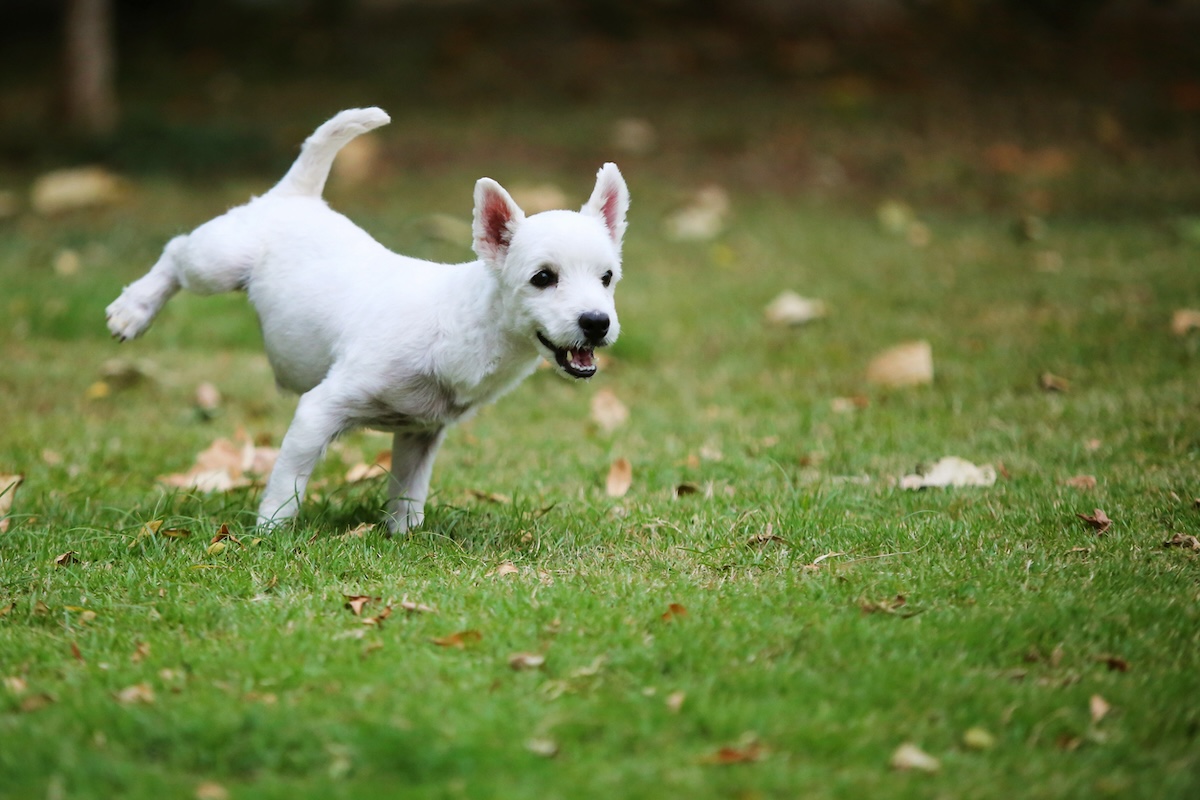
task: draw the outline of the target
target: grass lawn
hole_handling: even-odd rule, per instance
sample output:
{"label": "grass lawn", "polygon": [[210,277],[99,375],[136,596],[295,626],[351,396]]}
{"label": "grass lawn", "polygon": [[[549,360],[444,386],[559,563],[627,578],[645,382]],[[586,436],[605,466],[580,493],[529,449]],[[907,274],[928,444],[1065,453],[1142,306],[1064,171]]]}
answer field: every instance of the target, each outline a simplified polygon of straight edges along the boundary
{"label": "grass lawn", "polygon": [[[106,338],[102,308],[151,263],[166,240],[266,187],[272,174],[205,180],[142,175],[119,205],[47,219],[27,211],[0,222],[0,473],[23,473],[0,548],[0,797],[972,797],[1194,797],[1200,794],[1200,552],[1163,542],[1200,532],[1200,333],[1172,334],[1173,311],[1200,307],[1199,246],[1179,225],[1200,198],[1195,159],[1122,159],[1073,143],[1065,167],[1013,174],[981,167],[983,143],[930,140],[923,151],[878,121],[829,116],[805,130],[821,178],[793,184],[770,166],[791,141],[775,105],[757,96],[743,117],[702,127],[682,108],[655,116],[665,154],[619,158],[634,197],[618,302],[624,334],[591,384],[572,384],[544,371],[452,433],[438,462],[426,528],[399,540],[357,527],[378,519],[383,481],[345,482],[346,469],[388,446],[381,434],[353,433],[331,450],[297,525],[260,538],[252,528],[259,487],[209,494],[160,487],[219,437],[280,441],[295,401],[276,392],[244,297],[176,298],[144,339],[120,347]],[[575,110],[560,130],[543,109],[486,114],[482,132],[461,116],[405,112],[379,134],[389,161],[375,183],[331,186],[331,201],[395,250],[453,260],[469,251],[424,235],[429,212],[468,216],[472,180],[485,173],[508,185],[552,181],[581,203],[603,158],[610,112]],[[677,243],[663,234],[664,218],[709,181],[726,185],[732,212],[716,239]],[[867,363],[884,348],[918,338],[931,343],[936,375],[931,385],[890,389],[865,382]],[[948,454],[996,467],[994,486],[904,491],[897,479]],[[827,318],[790,330],[764,324],[763,307],[787,289],[827,303]],[[614,393],[629,419],[609,432],[592,417],[598,393]],[[936,769],[896,769],[890,762],[905,743],[936,759]],[[605,478],[618,458],[633,466],[628,493],[610,497]],[[200,414],[193,398],[204,381],[222,393],[216,412]],[[891,233],[876,214],[887,198],[910,204],[919,228],[893,205]],[[869,187],[853,189],[856,173],[901,163]],[[142,380],[104,377],[108,360],[123,359]],[[1102,535],[1078,517],[1098,508],[1113,521]],[[326,111],[286,124],[301,137]],[[23,191],[32,174],[13,173],[5,185]],[[234,538],[210,545],[223,525]]]}

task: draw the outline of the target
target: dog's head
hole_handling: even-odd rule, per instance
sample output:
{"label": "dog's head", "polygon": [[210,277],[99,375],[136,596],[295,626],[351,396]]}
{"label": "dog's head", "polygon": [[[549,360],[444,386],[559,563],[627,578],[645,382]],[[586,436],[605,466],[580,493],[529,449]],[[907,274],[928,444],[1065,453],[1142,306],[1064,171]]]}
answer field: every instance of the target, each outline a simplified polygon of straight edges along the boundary
{"label": "dog's head", "polygon": [[579,212],[555,210],[526,217],[504,188],[488,177],[476,183],[473,231],[475,253],[498,274],[510,330],[533,341],[541,353],[565,375],[586,380],[596,372],[594,349],[614,343],[620,330],[614,303],[614,290],[621,277],[621,247],[629,198],[627,187],[616,165],[608,162],[598,172],[596,185],[590,199]]}

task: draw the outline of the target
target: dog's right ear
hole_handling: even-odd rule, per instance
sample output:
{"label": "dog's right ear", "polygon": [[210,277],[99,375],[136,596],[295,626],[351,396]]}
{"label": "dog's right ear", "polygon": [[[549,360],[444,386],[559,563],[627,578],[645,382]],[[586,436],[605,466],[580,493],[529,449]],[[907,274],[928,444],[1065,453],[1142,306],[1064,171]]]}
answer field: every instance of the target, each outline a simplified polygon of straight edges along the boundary
{"label": "dog's right ear", "polygon": [[523,222],[525,215],[502,186],[490,178],[481,178],[476,183],[474,193],[473,248],[478,257],[486,263],[501,267],[506,257],[509,245],[518,226]]}

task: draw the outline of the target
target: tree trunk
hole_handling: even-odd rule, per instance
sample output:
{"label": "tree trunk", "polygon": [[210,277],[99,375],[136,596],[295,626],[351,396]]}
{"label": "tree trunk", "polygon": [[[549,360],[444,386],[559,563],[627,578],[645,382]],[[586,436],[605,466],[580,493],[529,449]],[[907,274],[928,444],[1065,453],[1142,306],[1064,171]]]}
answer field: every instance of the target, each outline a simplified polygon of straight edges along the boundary
{"label": "tree trunk", "polygon": [[72,130],[88,136],[102,136],[112,133],[117,124],[117,105],[114,81],[115,50],[112,33],[112,0],[67,0],[65,27],[65,78],[64,93],[66,120]]}

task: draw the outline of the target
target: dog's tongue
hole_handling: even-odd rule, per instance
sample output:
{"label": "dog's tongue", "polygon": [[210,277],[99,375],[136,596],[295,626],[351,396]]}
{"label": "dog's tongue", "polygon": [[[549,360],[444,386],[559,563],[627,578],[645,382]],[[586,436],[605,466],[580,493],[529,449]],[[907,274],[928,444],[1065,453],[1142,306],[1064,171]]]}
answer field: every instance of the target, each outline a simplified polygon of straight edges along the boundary
{"label": "dog's tongue", "polygon": [[567,352],[569,362],[575,367],[584,369],[589,368],[594,366],[594,350],[590,348],[570,348]]}

